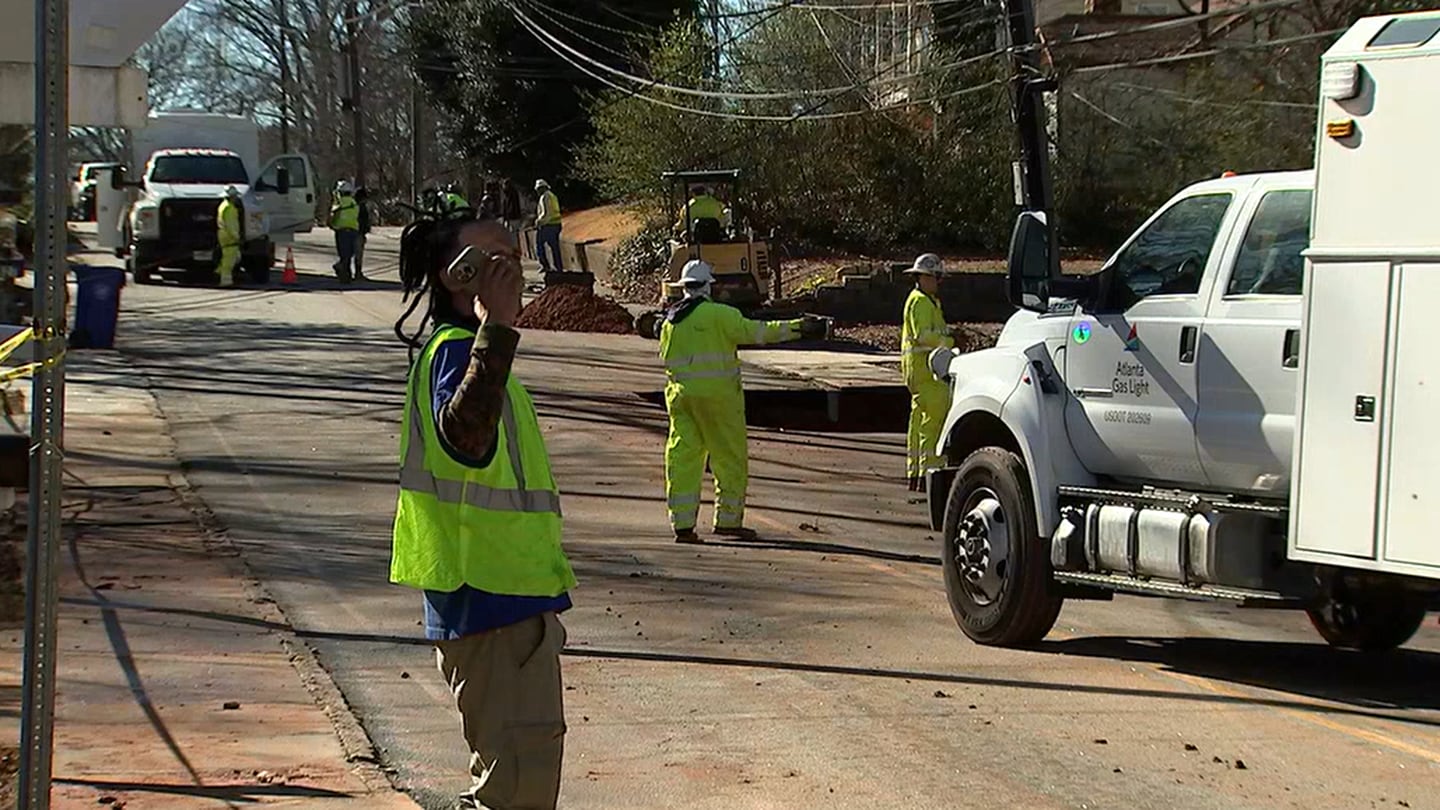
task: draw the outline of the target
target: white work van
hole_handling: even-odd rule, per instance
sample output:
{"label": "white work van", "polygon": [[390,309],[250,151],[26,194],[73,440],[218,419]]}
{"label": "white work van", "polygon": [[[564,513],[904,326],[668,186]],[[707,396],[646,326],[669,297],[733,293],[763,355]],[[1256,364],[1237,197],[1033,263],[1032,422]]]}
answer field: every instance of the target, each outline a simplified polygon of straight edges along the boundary
{"label": "white work van", "polygon": [[1430,380],[1427,354],[1440,340],[1433,302],[1440,301],[1440,164],[1431,159],[1440,111],[1431,101],[1440,80],[1440,12],[1368,18],[1355,24],[1324,56],[1315,171],[1222,177],[1187,187],[1153,214],[1095,276],[1082,280],[1059,277],[1044,216],[1022,214],[1011,249],[1011,295],[1022,308],[1007,324],[995,348],[964,355],[941,349],[929,358],[935,374],[952,385],[952,403],[939,444],[947,466],[927,476],[932,526],[943,534],[942,562],[951,609],[964,632],[980,643],[1024,645],[1046,635],[1065,598],[1108,598],[1116,591],[1304,609],[1327,642],[1346,648],[1387,649],[1406,642],[1440,598],[1440,544],[1425,520],[1440,503],[1440,478],[1430,468],[1440,451],[1440,379]]}

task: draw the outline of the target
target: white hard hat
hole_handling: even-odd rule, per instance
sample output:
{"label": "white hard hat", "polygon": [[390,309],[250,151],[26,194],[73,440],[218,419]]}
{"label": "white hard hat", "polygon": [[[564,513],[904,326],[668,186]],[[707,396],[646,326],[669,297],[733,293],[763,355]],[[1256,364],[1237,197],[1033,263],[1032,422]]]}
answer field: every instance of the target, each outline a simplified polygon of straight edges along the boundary
{"label": "white hard hat", "polygon": [[535,183],[535,188],[538,192],[538,190],[548,189],[549,185],[547,181],[543,179],[537,179]]}
{"label": "white hard hat", "polygon": [[232,199],[239,198],[242,196],[238,188],[234,185],[228,185],[225,190],[225,196]]}
{"label": "white hard hat", "polygon": [[668,286],[677,287],[700,286],[712,283],[714,279],[713,269],[711,265],[701,260],[691,260],[686,263],[679,279],[674,282],[670,282]]}
{"label": "white hard hat", "polygon": [[926,253],[917,257],[911,267],[903,271],[904,273],[937,276],[942,275],[944,271],[941,260],[936,254]]}
{"label": "white hard hat", "polygon": [[341,180],[337,182],[336,189],[337,193],[342,194],[353,194],[353,187],[349,180]]}

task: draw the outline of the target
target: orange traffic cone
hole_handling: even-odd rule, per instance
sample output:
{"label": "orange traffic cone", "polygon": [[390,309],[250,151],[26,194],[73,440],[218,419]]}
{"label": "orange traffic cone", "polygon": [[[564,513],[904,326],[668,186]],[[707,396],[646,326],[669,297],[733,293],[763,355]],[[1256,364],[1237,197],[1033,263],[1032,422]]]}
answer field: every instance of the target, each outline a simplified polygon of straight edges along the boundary
{"label": "orange traffic cone", "polygon": [[293,255],[293,247],[287,247],[287,251],[284,269],[282,277],[282,284],[289,285],[293,285],[298,283],[297,273]]}

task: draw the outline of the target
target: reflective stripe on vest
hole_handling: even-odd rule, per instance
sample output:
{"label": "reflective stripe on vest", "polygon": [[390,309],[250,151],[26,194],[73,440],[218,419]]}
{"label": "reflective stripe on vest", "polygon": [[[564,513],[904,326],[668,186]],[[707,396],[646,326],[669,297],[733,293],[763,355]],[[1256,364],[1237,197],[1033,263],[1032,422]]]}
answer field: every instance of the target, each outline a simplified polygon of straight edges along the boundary
{"label": "reflective stripe on vest", "polygon": [[668,379],[679,382],[700,379],[719,379],[732,377],[738,379],[741,372],[738,356],[733,352],[714,352],[697,354],[667,359],[664,363]]}
{"label": "reflective stripe on vest", "polygon": [[460,480],[438,479],[426,469],[424,461],[425,443],[418,400],[411,403],[411,425],[406,454],[400,473],[400,485],[403,490],[434,496],[444,504],[461,504],[493,511],[553,513],[561,516],[559,494],[548,490],[526,490],[517,429],[513,409],[507,395],[501,413],[510,463],[521,489],[496,488]]}

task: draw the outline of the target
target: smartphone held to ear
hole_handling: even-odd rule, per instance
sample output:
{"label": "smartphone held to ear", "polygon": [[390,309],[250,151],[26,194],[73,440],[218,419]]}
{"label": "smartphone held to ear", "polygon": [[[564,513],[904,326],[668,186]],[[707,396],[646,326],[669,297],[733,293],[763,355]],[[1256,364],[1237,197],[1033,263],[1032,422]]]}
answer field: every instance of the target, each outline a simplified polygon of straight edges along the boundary
{"label": "smartphone held to ear", "polygon": [[451,292],[475,295],[480,291],[481,270],[487,263],[484,257],[472,246],[466,245],[441,274],[441,281],[445,288]]}

